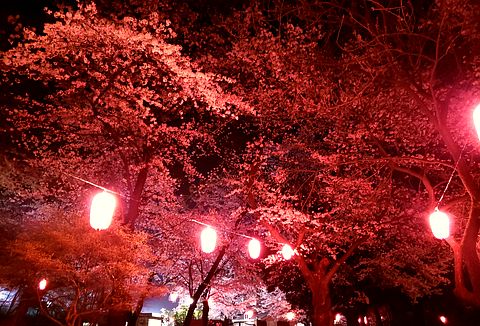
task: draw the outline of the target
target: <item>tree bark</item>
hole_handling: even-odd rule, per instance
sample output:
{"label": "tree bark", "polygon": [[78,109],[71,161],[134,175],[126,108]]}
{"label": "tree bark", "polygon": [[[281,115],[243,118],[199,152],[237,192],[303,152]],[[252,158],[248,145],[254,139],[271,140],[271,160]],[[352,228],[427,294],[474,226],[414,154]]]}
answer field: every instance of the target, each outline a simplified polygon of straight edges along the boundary
{"label": "tree bark", "polygon": [[228,244],[227,244],[222,247],[217,256],[215,261],[211,267],[206,277],[196,290],[193,297],[193,301],[188,310],[183,326],[189,326],[193,317],[194,311],[199,299],[207,287],[214,276],[221,261],[225,255]]}
{"label": "tree bark", "polygon": [[21,290],[19,303],[15,311],[14,324],[15,325],[23,326],[28,324],[27,317],[28,308],[37,305],[36,295],[35,291],[29,286],[25,285]]}
{"label": "tree bark", "polygon": [[138,216],[141,197],[147,179],[149,168],[147,164],[142,168],[141,168],[136,180],[135,185],[133,192],[130,197],[129,202],[129,206],[127,215],[125,220],[125,224],[129,226],[133,231]]}
{"label": "tree bark", "polygon": [[205,298],[203,301],[202,318],[202,326],[208,326],[208,325],[209,317],[208,319],[209,309],[208,300]]}
{"label": "tree bark", "polygon": [[331,310],[332,307],[329,286],[329,283],[324,280],[320,280],[315,286],[311,286],[312,294],[312,299],[313,311],[312,322],[313,326],[329,326],[333,325],[333,318]]}

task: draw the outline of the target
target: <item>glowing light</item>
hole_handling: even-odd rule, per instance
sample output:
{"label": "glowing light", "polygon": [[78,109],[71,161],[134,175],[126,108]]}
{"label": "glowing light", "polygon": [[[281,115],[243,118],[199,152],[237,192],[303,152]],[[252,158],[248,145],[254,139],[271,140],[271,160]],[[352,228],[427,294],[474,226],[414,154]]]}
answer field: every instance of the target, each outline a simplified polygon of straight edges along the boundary
{"label": "glowing light", "polygon": [[162,320],[158,319],[148,319],[148,324],[146,325],[151,326],[162,326]]}
{"label": "glowing light", "polygon": [[248,248],[249,255],[252,259],[256,259],[260,256],[261,246],[260,242],[256,239],[252,239],[249,241]]}
{"label": "glowing light", "polygon": [[478,104],[475,109],[474,108],[473,115],[474,125],[477,132],[477,136],[478,136],[480,140],[480,104]]}
{"label": "glowing light", "polygon": [[292,321],[295,317],[295,313],[293,312],[288,312],[286,315],[286,319],[290,321]]}
{"label": "glowing light", "polygon": [[335,317],[334,323],[338,323],[336,324],[340,323],[342,316],[340,313],[337,313],[335,316]]}
{"label": "glowing light", "polygon": [[438,239],[445,239],[449,237],[450,233],[450,221],[448,215],[443,212],[439,211],[437,207],[434,212],[430,215],[429,220],[431,229],[434,236]]}
{"label": "glowing light", "polygon": [[116,205],[116,200],[114,196],[110,193],[104,191],[95,195],[92,201],[90,213],[90,223],[91,227],[97,230],[103,230],[107,229],[110,225],[112,221],[114,212]]}
{"label": "glowing light", "polygon": [[362,319],[360,316],[358,319],[358,323],[361,324],[362,323]]}
{"label": "glowing light", "polygon": [[190,305],[194,302],[193,298],[189,297],[185,297],[184,301],[186,305]]}
{"label": "glowing light", "polygon": [[368,324],[368,320],[366,316],[363,317],[364,323],[366,326]]}
{"label": "glowing light", "polygon": [[444,316],[440,316],[439,318],[440,320],[443,324],[447,324],[447,318]]}
{"label": "glowing light", "polygon": [[249,310],[245,312],[245,319],[252,319],[253,315],[254,315],[254,311],[253,310]]}
{"label": "glowing light", "polygon": [[202,251],[206,253],[210,253],[214,251],[216,246],[217,236],[216,231],[210,227],[208,225],[201,233],[201,245]]}
{"label": "glowing light", "polygon": [[38,288],[41,290],[45,290],[47,284],[47,280],[45,278],[43,279],[39,282]]}
{"label": "glowing light", "polygon": [[168,300],[172,302],[176,302],[176,301],[178,297],[178,293],[177,292],[173,292],[169,294],[169,296]]}
{"label": "glowing light", "polygon": [[290,245],[286,244],[282,247],[282,248],[281,252],[284,259],[287,260],[291,259],[293,257],[294,253],[294,252]]}

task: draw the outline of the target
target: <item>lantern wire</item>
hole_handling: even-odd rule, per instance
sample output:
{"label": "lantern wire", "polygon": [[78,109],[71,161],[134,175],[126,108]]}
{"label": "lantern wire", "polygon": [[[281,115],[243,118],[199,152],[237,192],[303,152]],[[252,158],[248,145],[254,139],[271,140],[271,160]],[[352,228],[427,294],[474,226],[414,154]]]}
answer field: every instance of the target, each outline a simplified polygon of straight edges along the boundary
{"label": "lantern wire", "polygon": [[130,197],[117,192],[111,190],[107,188],[101,186],[89,181],[76,176],[66,172],[62,172],[65,174],[71,177],[83,182],[91,185],[98,188],[103,190],[103,191],[111,193],[127,199],[132,200]]}
{"label": "lantern wire", "polygon": [[[132,200],[130,197],[114,191],[99,185],[92,182],[79,177],[66,172],[62,172],[65,174],[71,177],[80,181],[88,184],[103,190],[104,191],[114,194],[127,199]],[[243,234],[237,232],[224,230],[223,232],[232,234],[243,237],[249,239],[254,239],[256,238]],[[217,228],[210,225],[194,219],[190,219],[190,221],[207,227],[211,227],[215,229],[217,229]]]}
{"label": "lantern wire", "polygon": [[458,158],[456,162],[453,170],[448,181],[442,194],[439,200],[438,201],[435,209],[438,210],[438,208],[440,204],[443,199],[446,192],[452,180],[462,156],[462,154],[466,146],[466,144],[465,144],[459,154]]}
{"label": "lantern wire", "polygon": [[[254,239],[253,237],[249,236],[239,233],[232,231],[228,231],[224,230],[223,232],[237,235],[238,236],[239,236],[250,239]],[[190,219],[190,221],[191,221],[204,226],[214,228],[212,229],[217,229],[217,228],[205,223],[199,221],[194,219]]]}

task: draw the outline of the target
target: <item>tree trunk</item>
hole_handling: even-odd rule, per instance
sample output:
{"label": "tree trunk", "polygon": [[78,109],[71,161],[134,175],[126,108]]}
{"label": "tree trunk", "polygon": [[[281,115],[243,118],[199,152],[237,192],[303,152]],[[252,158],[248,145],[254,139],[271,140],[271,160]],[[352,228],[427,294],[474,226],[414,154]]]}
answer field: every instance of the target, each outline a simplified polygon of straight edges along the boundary
{"label": "tree trunk", "polygon": [[205,279],[199,286],[194,294],[192,303],[189,307],[183,326],[190,326],[191,321],[193,318],[194,311],[199,299],[205,290],[215,274],[220,263],[225,254],[228,244],[225,244],[221,249],[217,256],[215,261],[211,267]]}
{"label": "tree trunk", "polygon": [[134,311],[131,312],[128,317],[128,325],[132,325],[135,326],[137,322],[139,316],[143,307],[145,297],[146,296],[142,295],[139,300],[138,300]]}
{"label": "tree trunk", "polygon": [[15,325],[23,326],[28,324],[27,318],[28,319],[27,313],[29,307],[33,307],[37,305],[37,300],[35,291],[29,286],[25,285],[21,290],[19,303],[15,311],[14,324]]}
{"label": "tree trunk", "polygon": [[332,306],[328,282],[322,281],[315,287],[315,289],[312,288],[312,299],[313,311],[312,322],[313,326],[329,326],[333,325],[333,318],[331,310]]}
{"label": "tree trunk", "polygon": [[129,199],[129,206],[127,215],[125,220],[125,224],[129,226],[131,230],[134,228],[138,215],[141,198],[142,193],[147,179],[149,168],[146,164],[140,171],[137,177],[135,184],[134,190]]}
{"label": "tree trunk", "polygon": [[208,300],[205,298],[203,302],[202,317],[202,326],[208,326],[208,320],[209,309]]}

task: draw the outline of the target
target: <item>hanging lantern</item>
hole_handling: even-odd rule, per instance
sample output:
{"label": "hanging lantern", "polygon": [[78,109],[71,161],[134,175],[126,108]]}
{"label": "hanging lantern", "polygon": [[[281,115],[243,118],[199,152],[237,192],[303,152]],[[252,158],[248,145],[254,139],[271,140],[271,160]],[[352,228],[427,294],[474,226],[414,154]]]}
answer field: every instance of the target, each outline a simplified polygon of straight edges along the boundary
{"label": "hanging lantern", "polygon": [[201,232],[201,247],[202,251],[206,253],[210,253],[214,251],[216,246],[217,235],[215,230],[208,226]]}
{"label": "hanging lantern", "polygon": [[295,317],[296,316],[294,312],[288,312],[286,315],[286,319],[290,321],[292,321]]}
{"label": "hanging lantern", "polygon": [[256,259],[260,256],[261,246],[260,242],[256,239],[252,239],[249,241],[248,248],[249,255],[252,259]]}
{"label": "hanging lantern", "polygon": [[475,109],[474,108],[473,115],[474,125],[477,132],[477,134],[480,140],[480,104],[478,104]]}
{"label": "hanging lantern", "polygon": [[294,254],[294,252],[290,245],[286,244],[285,244],[282,248],[281,252],[284,259],[286,260],[290,260]]}
{"label": "hanging lantern", "polygon": [[431,229],[434,236],[438,239],[445,239],[449,237],[450,233],[450,223],[449,218],[447,214],[438,210],[438,208],[435,208],[434,212],[430,215],[429,220]]}
{"label": "hanging lantern", "polygon": [[105,191],[96,195],[95,195],[92,201],[90,213],[90,223],[91,227],[97,230],[103,230],[107,229],[110,225],[112,221],[114,210],[115,210],[116,202],[115,196],[108,192]]}
{"label": "hanging lantern", "polygon": [[44,277],[39,283],[38,287],[40,291],[41,289],[42,291],[45,290],[47,283],[47,281]]}

